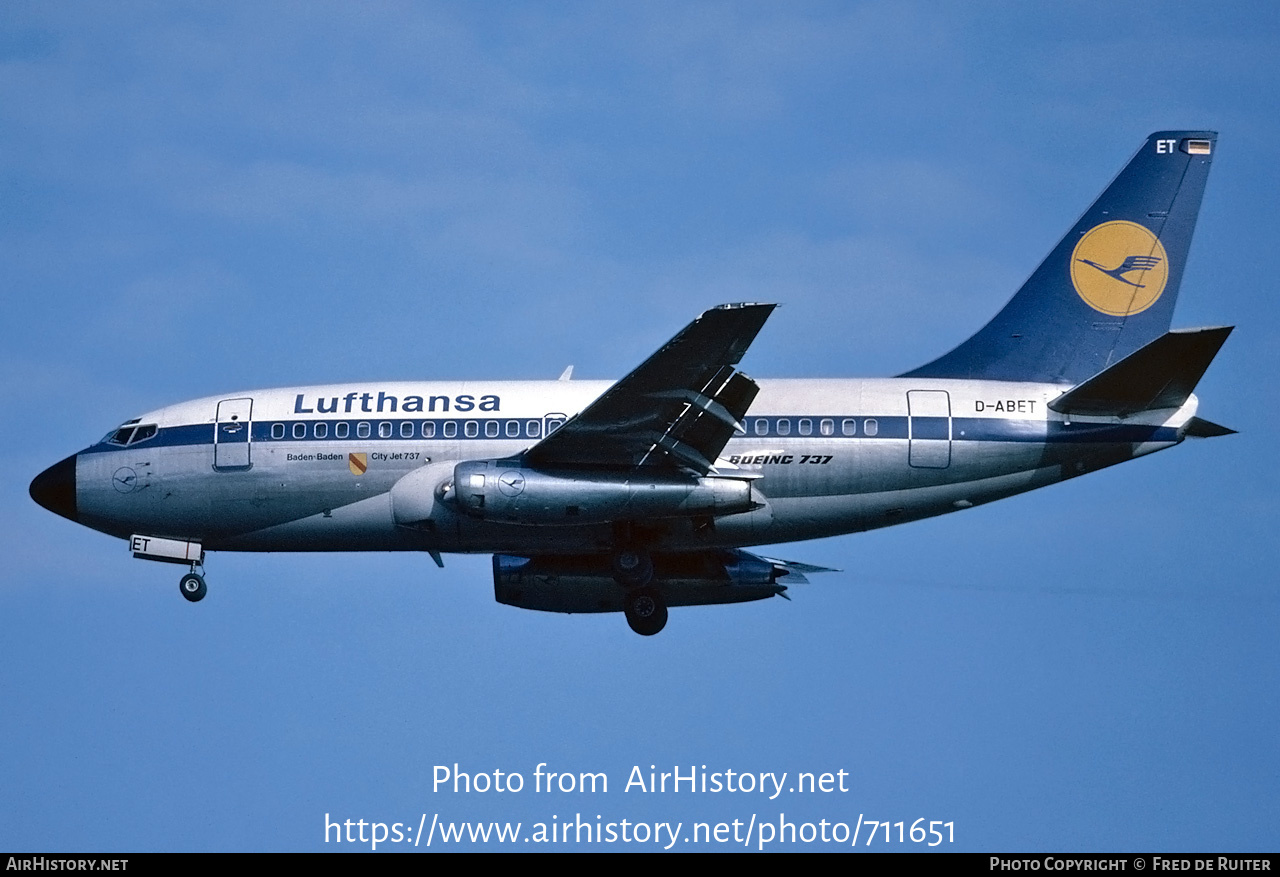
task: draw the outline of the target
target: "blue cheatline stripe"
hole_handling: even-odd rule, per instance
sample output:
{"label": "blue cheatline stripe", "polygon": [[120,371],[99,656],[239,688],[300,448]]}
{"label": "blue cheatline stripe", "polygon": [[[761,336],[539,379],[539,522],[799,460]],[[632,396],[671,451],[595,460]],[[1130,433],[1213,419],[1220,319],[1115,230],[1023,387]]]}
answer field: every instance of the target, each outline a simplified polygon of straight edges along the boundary
{"label": "blue cheatline stripe", "polygon": [[[538,441],[529,424],[543,424],[540,418],[430,418],[386,420],[311,420],[261,421],[252,423],[252,442],[261,445],[326,442],[487,441]],[[1105,443],[1177,442],[1176,428],[1133,424],[1112,424],[980,418],[911,417],[910,437],[916,440],[947,440],[949,423],[952,442]],[[747,417],[747,434],[734,437],[738,440],[753,439],[773,441],[842,440],[871,441],[908,439],[909,418],[902,416],[817,415],[800,417]],[[161,428],[154,437],[126,448],[102,442],[81,453],[98,453],[150,447],[171,447],[212,444],[214,424],[196,424]],[[507,435],[507,423],[518,423],[520,435]],[[315,436],[315,425],[324,423],[326,435],[320,439]],[[402,424],[411,424],[413,437],[402,437]],[[347,424],[347,436],[336,436],[338,424]],[[391,435],[379,436],[379,427],[387,423]],[[369,435],[359,436],[360,424],[368,424]],[[424,423],[434,430],[434,436],[423,436]],[[485,434],[495,423],[498,435]],[[296,437],[294,429],[299,424],[304,427]],[[445,435],[449,423],[454,435]]]}

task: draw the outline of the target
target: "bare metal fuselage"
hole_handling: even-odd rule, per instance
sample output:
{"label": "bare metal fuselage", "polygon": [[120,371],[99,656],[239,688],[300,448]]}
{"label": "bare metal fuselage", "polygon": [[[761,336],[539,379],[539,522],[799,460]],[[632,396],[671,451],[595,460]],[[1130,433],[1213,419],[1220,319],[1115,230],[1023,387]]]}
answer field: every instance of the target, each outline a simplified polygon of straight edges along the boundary
{"label": "bare metal fuselage", "polygon": [[[80,522],[119,537],[140,533],[195,542],[213,550],[300,551],[398,550],[572,554],[611,551],[616,532],[608,525],[574,523],[538,527],[474,519],[440,493],[459,461],[517,456],[557,423],[586,407],[610,385],[606,382],[553,381],[358,385],[287,388],[210,397],[151,412],[138,420],[158,427],[153,437],[124,448],[101,442],[76,455],[75,496]],[[1067,387],[1056,384],[900,378],[864,380],[765,380],[743,426],[718,459],[714,476],[751,479],[761,507],[708,520],[686,517],[644,522],[652,550],[673,552],[779,543],[867,530],[950,512],[1026,491],[1177,444],[1196,410],[1194,395],[1181,407],[1125,417],[1066,417],[1047,408]],[[214,438],[234,407],[242,441],[217,447]]]}

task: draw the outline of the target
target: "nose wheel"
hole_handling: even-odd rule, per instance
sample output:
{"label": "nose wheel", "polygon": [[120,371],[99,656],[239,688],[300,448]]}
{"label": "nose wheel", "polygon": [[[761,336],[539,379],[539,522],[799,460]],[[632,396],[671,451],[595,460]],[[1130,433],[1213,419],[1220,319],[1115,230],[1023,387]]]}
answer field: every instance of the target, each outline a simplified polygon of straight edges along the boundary
{"label": "nose wheel", "polygon": [[182,577],[179,584],[181,593],[185,599],[193,603],[201,600],[206,596],[207,586],[203,577],[196,572],[194,563],[190,572]]}

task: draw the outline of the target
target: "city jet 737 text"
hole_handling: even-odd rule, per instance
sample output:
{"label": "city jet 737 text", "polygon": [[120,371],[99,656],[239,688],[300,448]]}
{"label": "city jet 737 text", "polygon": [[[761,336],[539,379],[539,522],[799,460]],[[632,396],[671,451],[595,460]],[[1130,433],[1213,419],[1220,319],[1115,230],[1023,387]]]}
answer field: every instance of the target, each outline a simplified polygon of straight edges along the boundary
{"label": "city jet 737 text", "polygon": [[745,548],[868,530],[970,508],[1174,446],[1185,438],[1225,435],[1233,431],[1198,417],[1194,388],[1231,331],[1230,327],[1170,330],[1171,319],[1216,142],[1214,131],[1168,131],[1154,134],[992,321],[944,356],[892,379],[753,380],[736,367],[775,306],[757,303],[721,305],[703,313],[618,382],[558,381],[366,383],[235,392],[169,406],[132,419],[35,477],[29,491],[37,503],[71,520],[126,540],[134,557],[188,565],[180,593],[193,603],[206,595],[205,551],[423,551],[441,565],[443,552],[492,553],[496,600],[516,607],[569,613],[622,612],[635,632],[651,636],[664,627],[671,606],[735,603],[773,597],[822,568],[750,553]]}

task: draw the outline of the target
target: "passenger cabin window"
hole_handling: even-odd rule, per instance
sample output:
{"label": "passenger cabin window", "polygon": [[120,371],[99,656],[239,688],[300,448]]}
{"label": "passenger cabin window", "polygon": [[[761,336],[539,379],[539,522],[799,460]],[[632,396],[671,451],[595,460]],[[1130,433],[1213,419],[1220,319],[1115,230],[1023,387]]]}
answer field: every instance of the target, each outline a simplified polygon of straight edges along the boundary
{"label": "passenger cabin window", "polygon": [[485,436],[491,438],[498,437],[500,429],[500,425],[498,421],[494,420],[488,420],[485,424]]}
{"label": "passenger cabin window", "polygon": [[776,427],[778,436],[779,435],[785,436],[790,434],[791,426],[789,418],[780,418],[777,422]]}
{"label": "passenger cabin window", "polygon": [[293,439],[302,439],[306,437],[307,427],[305,423],[294,423],[292,430]]}
{"label": "passenger cabin window", "polygon": [[464,432],[466,437],[473,438],[478,436],[479,432],[479,423],[473,420],[467,420],[464,425]]}
{"label": "passenger cabin window", "polygon": [[346,422],[340,422],[335,425],[335,437],[342,439],[348,438],[350,424]]}
{"label": "passenger cabin window", "polygon": [[768,434],[768,420],[764,418],[756,418],[754,425],[754,430],[756,435],[760,436],[764,436]]}
{"label": "passenger cabin window", "polygon": [[878,432],[878,423],[876,419],[866,419],[864,422],[864,434],[868,436],[876,436]]}
{"label": "passenger cabin window", "polygon": [[541,432],[541,422],[536,420],[531,420],[526,422],[526,428],[527,436],[531,438],[538,438]]}
{"label": "passenger cabin window", "polygon": [[820,422],[820,433],[824,436],[830,436],[834,434],[834,421],[831,419],[822,419]]}
{"label": "passenger cabin window", "polygon": [[454,438],[457,434],[457,423],[454,421],[446,421],[443,427],[443,433],[446,438]]}
{"label": "passenger cabin window", "polygon": [[846,436],[852,436],[856,434],[856,420],[851,418],[842,419],[842,434]]}
{"label": "passenger cabin window", "polygon": [[271,428],[271,438],[277,440],[285,438],[285,425],[282,423],[274,423]]}
{"label": "passenger cabin window", "polygon": [[314,434],[317,439],[322,439],[327,437],[328,431],[328,423],[320,422],[314,425]]}
{"label": "passenger cabin window", "polygon": [[798,431],[800,435],[812,435],[812,419],[804,418],[798,421]]}
{"label": "passenger cabin window", "polygon": [[368,438],[371,434],[371,425],[367,422],[359,422],[357,425],[357,438]]}
{"label": "passenger cabin window", "polygon": [[436,424],[432,421],[424,421],[422,424],[421,433],[424,438],[434,438],[436,431]]}
{"label": "passenger cabin window", "polygon": [[505,432],[507,437],[518,438],[520,434],[520,422],[513,420],[508,420],[505,425]]}
{"label": "passenger cabin window", "polygon": [[413,422],[409,421],[403,421],[400,426],[400,436],[403,438],[410,438],[414,437],[415,431],[415,426]]}
{"label": "passenger cabin window", "polygon": [[392,424],[389,422],[380,422],[378,428],[378,434],[380,438],[390,438],[392,435]]}

